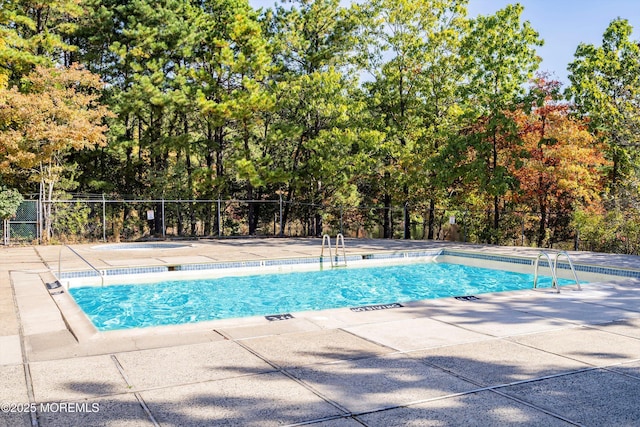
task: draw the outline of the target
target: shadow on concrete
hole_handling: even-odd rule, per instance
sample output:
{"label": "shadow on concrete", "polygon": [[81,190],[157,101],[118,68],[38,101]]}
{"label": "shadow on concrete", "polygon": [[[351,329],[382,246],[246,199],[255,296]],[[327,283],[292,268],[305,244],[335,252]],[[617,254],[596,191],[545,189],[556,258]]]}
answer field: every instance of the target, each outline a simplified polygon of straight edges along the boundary
{"label": "shadow on concrete", "polygon": [[565,327],[569,324],[582,325],[598,325],[622,320],[626,317],[633,318],[640,318],[640,293],[636,295],[620,294],[617,290],[601,291],[597,299],[583,298],[580,292],[571,295],[563,293],[559,294],[543,291],[532,298],[531,293],[506,297],[497,297],[493,294],[477,294],[478,300],[463,301],[455,300],[443,306],[427,304],[403,309],[417,317],[437,317],[447,316],[450,320],[454,320],[458,326],[480,325],[484,323],[494,323],[498,320],[502,323],[509,325],[526,324],[536,320],[546,320],[560,327]]}
{"label": "shadow on concrete", "polygon": [[[224,379],[141,390],[78,401],[74,403],[99,403],[99,411],[39,413],[40,426],[81,425],[85,426],[122,425],[151,425],[151,419],[137,399],[142,399],[155,420],[162,426],[268,426],[308,423],[324,426],[345,426],[362,424],[367,426],[444,425],[514,425],[518,426],[569,425],[563,418],[585,425],[633,425],[640,417],[640,408],[635,400],[640,392],[640,379],[609,371],[589,370],[582,372],[578,366],[543,365],[538,369],[496,346],[497,358],[494,362],[483,361],[473,354],[473,344],[466,344],[469,348],[463,355],[451,356],[414,352],[406,354],[379,354],[330,346],[318,351],[307,351],[302,355],[327,362],[265,373],[264,369],[229,366],[211,368],[229,372]],[[68,382],[67,389],[87,393],[111,393],[103,384],[92,382]],[[620,356],[613,350],[598,356],[615,357]],[[499,394],[484,388],[498,386]]]}

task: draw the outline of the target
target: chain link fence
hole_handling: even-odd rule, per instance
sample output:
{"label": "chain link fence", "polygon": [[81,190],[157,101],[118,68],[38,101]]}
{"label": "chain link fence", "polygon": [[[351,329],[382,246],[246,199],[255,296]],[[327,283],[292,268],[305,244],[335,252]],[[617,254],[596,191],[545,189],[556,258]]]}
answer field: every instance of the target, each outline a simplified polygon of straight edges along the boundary
{"label": "chain link fence", "polygon": [[[389,229],[387,235],[397,239],[405,238],[405,207],[360,206],[356,207],[325,206],[276,200],[144,200],[75,199],[52,201],[52,239],[56,241],[129,241],[150,238],[202,238],[240,236],[275,236],[300,237],[342,234],[348,237],[365,238],[385,238],[385,215]],[[490,227],[492,212],[442,209],[418,212],[407,207],[409,215],[409,238],[446,240],[477,243],[490,241],[513,245],[532,245],[540,221],[537,216],[519,212],[502,212],[499,231]],[[429,222],[432,230],[429,234]]]}
{"label": "chain link fence", "polygon": [[[51,201],[51,242],[60,243],[104,241],[113,242],[176,238],[217,238],[237,236],[256,236],[301,237],[343,234],[347,237],[364,238],[428,239],[521,246],[552,247],[560,249],[602,250],[602,243],[580,237],[566,215],[548,214],[543,228],[539,214],[519,211],[501,211],[498,230],[493,227],[493,211],[437,208],[433,210],[408,206],[385,208],[378,206],[326,206],[277,200],[112,200],[104,198],[69,199]],[[42,236],[42,204],[36,200],[27,200],[21,206],[15,218],[2,224],[4,244],[38,243]],[[612,252],[637,253],[640,249],[640,226],[638,233],[607,242]]]}
{"label": "chain link fence", "polygon": [[4,246],[12,242],[21,244],[36,243],[40,240],[40,206],[37,200],[26,200],[21,203],[15,215],[11,220],[0,221],[0,227],[2,231]]}

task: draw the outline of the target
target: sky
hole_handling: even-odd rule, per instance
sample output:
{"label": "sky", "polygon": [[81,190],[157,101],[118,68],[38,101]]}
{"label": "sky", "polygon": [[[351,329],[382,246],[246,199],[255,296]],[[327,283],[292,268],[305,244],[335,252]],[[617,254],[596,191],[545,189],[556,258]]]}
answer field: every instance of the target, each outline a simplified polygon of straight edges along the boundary
{"label": "sky", "polygon": [[[511,0],[469,0],[467,8],[469,17],[492,14],[509,4],[519,3],[525,7],[521,19],[528,21],[544,41],[544,46],[538,48],[538,53],[542,60],[539,71],[546,71],[564,84],[568,84],[566,67],[573,59],[576,48],[580,42],[597,45],[601,44],[602,36],[610,22],[618,17],[627,19],[634,28],[633,39],[640,40],[640,0]],[[275,0],[248,0],[254,8],[270,7],[275,4]],[[351,1],[342,0],[347,6]]]}
{"label": "sky", "polygon": [[[573,61],[576,48],[581,42],[600,46],[602,41],[602,36],[611,21],[619,17],[628,20],[634,29],[632,38],[637,41],[640,37],[640,0],[521,0],[517,2],[525,7],[521,18],[530,22],[533,27],[544,41],[544,45],[537,50],[543,61],[540,65],[540,70],[549,72],[566,85],[568,82],[566,69],[569,63]],[[473,16],[491,14],[507,5],[516,2],[505,0],[470,0],[468,6],[468,15]]]}

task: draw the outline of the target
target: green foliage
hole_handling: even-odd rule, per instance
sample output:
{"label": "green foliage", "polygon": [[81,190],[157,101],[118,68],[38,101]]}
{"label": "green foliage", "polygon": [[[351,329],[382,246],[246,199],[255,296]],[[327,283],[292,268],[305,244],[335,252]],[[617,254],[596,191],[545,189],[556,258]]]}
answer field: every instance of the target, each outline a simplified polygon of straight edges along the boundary
{"label": "green foliage", "polygon": [[[259,149],[270,161],[271,188],[277,190],[287,202],[297,200],[306,203],[330,205],[352,189],[350,178],[354,175],[351,150],[360,138],[360,132],[352,126],[363,110],[364,104],[359,102],[357,76],[353,73],[355,37],[358,29],[349,10],[341,7],[339,0],[319,0],[314,2],[294,1],[289,8],[280,6],[267,16],[266,27],[274,46],[273,59],[277,71],[272,77],[269,87],[275,101],[272,111],[264,116],[265,124],[263,136],[259,141]],[[290,212],[290,205],[286,204],[284,213],[285,223]],[[322,223],[322,216],[319,210],[312,214]]]}
{"label": "green foliage", "polygon": [[[570,67],[572,84],[567,93],[577,105],[573,112],[588,119],[589,133],[605,144],[599,145],[581,137],[594,153],[561,151],[563,141],[557,134],[536,137],[537,125],[551,130],[551,123],[536,118],[536,110],[546,107],[542,94],[525,90],[540,61],[535,49],[543,43],[529,22],[521,20],[523,8],[515,3],[491,15],[469,19],[466,10],[467,0],[367,0],[344,8],[339,0],[288,0],[255,12],[246,0],[208,0],[189,2],[177,0],[58,0],[46,2],[5,1],[0,16],[0,166],[1,182],[32,192],[34,176],[48,187],[45,196],[51,198],[54,187],[68,191],[111,193],[109,197],[138,198],[283,200],[285,228],[294,221],[309,233],[312,224],[337,229],[344,224],[363,236],[363,227],[381,229],[381,236],[399,235],[401,224],[430,239],[444,233],[445,212],[466,212],[466,240],[512,244],[521,225],[515,207],[540,220],[538,228],[527,221],[526,237],[543,245],[571,237],[567,222],[578,206],[590,206],[601,198],[601,168],[609,168],[605,181],[616,201],[606,205],[618,233],[636,233],[615,215],[638,210],[640,50],[627,21],[617,18],[604,33],[602,46],[580,45]],[[93,96],[80,112],[85,113],[102,103],[116,114],[96,119],[91,145],[82,142],[87,129],[72,129],[77,120],[55,120],[60,137],[45,156],[35,149],[50,147],[52,127],[43,104],[60,85],[61,73],[43,77],[59,83],[23,81],[38,64],[67,66],[76,61],[100,76],[105,86],[81,91],[83,96]],[[214,209],[190,205],[174,215],[178,229],[207,234],[254,233],[277,212],[265,205],[251,204],[236,209],[220,223]],[[66,206],[65,217],[51,227],[57,232],[78,233],[92,226],[82,206]],[[129,238],[161,228],[125,208],[118,224],[137,223]],[[545,191],[543,178],[552,169],[562,191]],[[22,99],[25,109],[7,107],[28,90],[36,99]],[[592,161],[604,145],[609,163]],[[587,235],[594,217],[576,222]],[[45,137],[25,137],[36,129]],[[555,163],[534,169],[533,162]],[[601,246],[626,250],[612,243]]]}
{"label": "green foliage", "polygon": [[76,238],[81,238],[88,234],[90,227],[91,220],[90,219],[91,209],[86,203],[78,202],[61,202],[56,204],[55,210],[52,214],[54,219],[52,224],[52,228],[54,235],[59,236],[60,239],[65,240]]}
{"label": "green foliage", "polygon": [[613,162],[610,171],[610,188],[615,193],[620,192],[624,187],[629,175],[638,165],[640,158],[638,151],[640,144],[640,102],[640,47],[637,41],[631,40],[632,28],[627,20],[619,18],[612,21],[603,35],[602,45],[581,44],[577,47],[574,61],[568,66],[570,84],[565,93],[577,106],[577,112],[588,119],[591,132],[607,145],[607,158]]}
{"label": "green foliage", "polygon": [[510,112],[521,107],[525,94],[525,83],[531,78],[540,61],[535,49],[543,43],[528,21],[521,22],[522,5],[509,5],[490,16],[480,16],[472,21],[461,45],[460,54],[464,60],[462,66],[468,83],[459,87],[459,98],[464,100],[462,117],[463,129],[459,136],[449,139],[448,146],[442,150],[440,158],[446,169],[456,172],[445,173],[449,181],[461,181],[479,191],[487,206],[493,204],[493,232],[488,236],[490,242],[498,242],[499,236],[501,198],[514,188],[517,182],[509,172],[511,164],[518,161],[520,140],[517,131],[517,127]]}
{"label": "green foliage", "polygon": [[66,42],[65,38],[72,34],[76,30],[75,19],[82,15],[83,10],[77,0],[52,0],[45,2],[38,2],[16,0],[2,2],[0,14],[0,87],[18,83],[19,79],[30,72],[36,65],[50,66],[56,58],[69,55],[76,48]]}
{"label": "green foliage", "polygon": [[[371,41],[369,66],[374,79],[364,84],[368,101],[371,119],[369,126],[384,135],[382,143],[375,147],[377,166],[371,179],[378,180],[387,207],[391,202],[410,203],[417,208],[427,200],[441,197],[442,182],[439,178],[438,167],[432,160],[442,145],[458,131],[457,120],[458,112],[456,90],[463,80],[460,70],[461,59],[459,55],[460,43],[467,25],[464,17],[466,1],[392,1],[380,0],[369,3],[368,13],[371,17],[367,34]],[[385,218],[385,234],[390,235],[390,218]]]}
{"label": "green foliage", "polygon": [[640,255],[640,211],[636,210],[630,211],[623,211],[616,208],[602,213],[578,210],[574,214],[573,225],[579,233],[580,249],[603,252],[633,254]]}
{"label": "green foliage", "polygon": [[0,186],[0,219],[4,220],[12,218],[16,213],[19,207],[23,200],[22,196],[17,190],[5,187],[6,186]]}

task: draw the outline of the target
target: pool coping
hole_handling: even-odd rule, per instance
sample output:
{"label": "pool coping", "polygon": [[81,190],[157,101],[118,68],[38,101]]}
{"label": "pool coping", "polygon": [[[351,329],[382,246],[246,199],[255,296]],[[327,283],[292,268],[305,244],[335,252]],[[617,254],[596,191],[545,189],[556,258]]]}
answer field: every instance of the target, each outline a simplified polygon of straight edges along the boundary
{"label": "pool coping", "polygon": [[[164,275],[168,273],[196,273],[187,278],[209,277],[210,272],[229,273],[236,275],[263,273],[274,273],[315,270],[331,265],[330,257],[325,256],[321,263],[320,257],[302,257],[239,261],[230,261],[139,267],[116,267],[106,270],[112,272],[111,276],[120,278],[144,275],[145,281],[153,282],[159,279],[156,274]],[[98,330],[68,292],[68,285],[48,290],[67,328],[79,343],[107,337],[113,338],[138,335],[145,332],[158,333],[180,329],[189,330],[201,330],[214,329],[222,324],[249,324],[264,323],[266,315],[219,319],[175,325],[166,325],[105,331]],[[492,267],[520,272],[532,272],[524,269],[533,267],[535,259],[530,256],[508,255],[471,250],[441,248],[433,250],[381,251],[346,255],[347,262],[358,263],[357,267],[362,267],[371,262],[373,266],[387,265],[402,260],[406,262],[424,262],[431,257],[435,260],[440,257],[447,259],[451,257],[474,261],[497,263]],[[620,267],[605,267],[582,263],[573,263],[575,269],[580,272],[594,275],[595,280],[588,280],[594,284],[613,283],[628,279],[640,279],[640,269],[635,269]],[[95,272],[90,270],[72,272],[73,279],[95,277]],[[350,310],[352,306],[332,309],[296,313],[298,317],[307,317],[303,313],[318,313],[334,310]],[[568,273],[570,268],[568,263],[560,261],[557,267]],[[523,292],[534,291],[551,292],[551,288],[532,289]],[[540,267],[548,269],[549,265],[546,260],[541,260]],[[407,302],[401,304],[420,304],[423,300]],[[489,267],[468,262],[462,264],[479,266]],[[60,283],[57,275],[51,271],[57,282]],[[512,293],[521,291],[508,291],[503,293]]]}

